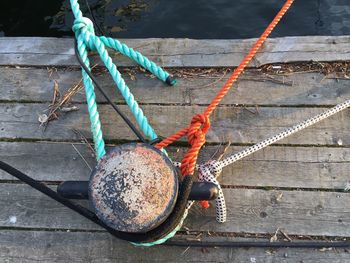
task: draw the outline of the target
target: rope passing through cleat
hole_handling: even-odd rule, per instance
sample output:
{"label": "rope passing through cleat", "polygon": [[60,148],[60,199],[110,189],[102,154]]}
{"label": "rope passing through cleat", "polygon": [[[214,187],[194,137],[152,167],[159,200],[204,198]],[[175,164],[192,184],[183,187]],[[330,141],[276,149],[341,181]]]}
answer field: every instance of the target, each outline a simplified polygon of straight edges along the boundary
{"label": "rope passing through cleat", "polygon": [[[236,69],[204,112],[193,117],[189,126],[153,146],[158,137],[144,114],[108,53],[107,48],[113,49],[128,57],[155,75],[164,82],[170,85],[175,85],[176,81],[164,70],[138,52],[115,39],[95,35],[93,24],[90,19],[83,17],[77,0],[70,0],[73,14],[75,18],[73,28],[76,39],[75,51],[79,62],[82,66],[82,72],[91,127],[98,163],[91,175],[87,194],[82,191],[80,186],[73,182],[76,189],[72,196],[88,196],[94,207],[93,211],[76,204],[64,197],[67,189],[67,183],[59,186],[57,192],[53,191],[44,184],[33,179],[4,163],[0,162],[0,168],[4,170],[55,200],[61,203],[99,225],[116,237],[132,242],[136,245],[149,246],[163,243],[173,236],[181,228],[190,208],[198,197],[205,199],[216,198],[217,206],[222,209],[217,216],[219,222],[224,222],[226,218],[225,204],[221,187],[216,179],[222,168],[218,166],[216,162],[211,162],[198,166],[198,179],[204,183],[195,183],[194,173],[199,152],[206,141],[206,135],[210,127],[210,115],[214,110],[245,68],[293,2],[293,0],[287,0],[277,15],[257,41],[247,55]],[[101,124],[97,107],[94,89],[94,84],[135,134],[143,143],[139,144],[127,144],[115,147],[106,154]],[[88,57],[88,51],[94,51],[98,53],[103,63],[111,75],[119,91],[122,95],[146,138],[140,133],[132,123],[106,95],[92,74]],[[168,157],[163,148],[186,135],[191,146],[183,158],[180,167],[181,175],[177,174],[176,166]],[[202,202],[203,206],[208,206],[207,202]],[[150,144],[144,143],[149,139]]]}
{"label": "rope passing through cleat", "polygon": [[[77,0],[71,0],[72,11],[75,17],[73,28],[77,41],[77,52],[81,62],[84,64],[82,72],[87,99],[93,137],[97,154],[97,159],[102,161],[105,154],[103,136],[95,99],[94,89],[90,75],[89,62],[87,55],[88,49],[96,51],[100,56],[133,114],[137,123],[147,138],[154,142],[157,140],[157,136],[138,104],[129,90],[112,60],[108,54],[106,47],[112,48],[129,57],[154,74],[160,79],[169,84],[176,84],[175,80],[171,79],[170,75],[155,64],[137,52],[116,40],[102,36],[98,37],[95,35],[92,22],[87,18],[83,17],[78,4]],[[160,226],[145,233],[148,237],[132,239],[126,238],[128,240],[139,242],[146,246],[162,243],[173,236],[180,228],[188,212],[194,201],[187,202],[194,180],[193,176],[195,171],[198,155],[200,150],[205,143],[206,139],[206,134],[210,127],[210,115],[217,106],[247,65],[252,58],[293,2],[292,0],[287,0],[280,11],[255,44],[204,112],[205,113],[195,115],[192,119],[190,125],[171,136],[156,144],[155,147],[160,150],[177,140],[186,135],[189,143],[191,146],[183,158],[181,164],[180,168],[183,179],[182,187],[180,189],[178,199],[172,212]],[[217,209],[221,210],[217,216],[219,222],[224,222],[226,218],[225,204],[223,194],[219,184],[216,179],[218,174],[213,175],[211,169],[206,169],[202,166],[199,170],[199,180],[210,180],[218,186],[219,197],[217,199]],[[209,206],[208,202],[202,201],[204,208]],[[108,220],[100,214],[100,218],[107,222]],[[138,135],[136,131],[129,125],[136,135]],[[128,172],[130,177],[132,172]],[[99,215],[97,208],[97,215]]]}
{"label": "rope passing through cleat", "polygon": [[[114,236],[131,242],[135,245],[150,246],[163,243],[173,236],[181,227],[194,201],[199,199],[204,207],[208,207],[208,200],[215,199],[217,212],[217,222],[226,222],[226,210],[223,192],[217,179],[224,167],[273,143],[350,107],[350,99],[239,152],[219,161],[212,160],[200,165],[196,165],[199,152],[206,141],[206,135],[210,127],[210,116],[277,24],[292,4],[294,0],[287,0],[276,16],[229,78],[204,112],[193,116],[190,125],[165,139],[160,141],[120,74],[108,53],[106,48],[112,48],[135,61],[169,85],[173,85],[177,82],[165,71],[139,53],[116,40],[95,34],[92,22],[87,18],[82,16],[77,0],[70,0],[75,19],[73,27],[76,37],[75,49],[78,60],[81,65],[92,131],[98,162],[90,177],[90,181],[68,181],[60,184],[56,192],[41,182],[35,180],[7,164],[0,161],[0,168],[41,192],[104,228]],[[133,143],[116,146],[106,154],[93,83],[135,134],[142,143]],[[111,75],[133,114],[146,139],[132,123],[108,97],[89,70],[88,50],[97,51]],[[276,242],[272,243],[252,242],[227,242],[222,243],[210,242],[206,243],[194,242],[192,246],[264,247],[350,247],[350,242],[330,242],[296,243]],[[181,163],[172,162],[163,148],[186,135],[190,146]],[[89,199],[94,207],[94,212],[75,203],[68,199]],[[198,182],[194,182],[194,172],[198,170]],[[181,246],[189,244],[175,242],[170,244]],[[180,167],[180,176],[176,167]]]}
{"label": "rope passing through cleat", "polygon": [[[139,64],[154,74],[160,79],[169,84],[175,85],[176,81],[166,72],[159,67],[153,62],[144,57],[139,53],[114,39],[103,37],[97,37],[94,32],[93,25],[89,19],[82,16],[77,0],[71,0],[72,11],[75,17],[73,28],[76,36],[77,44],[77,56],[81,58],[78,60],[84,64],[82,72],[91,124],[91,128],[97,156],[97,160],[101,160],[106,153],[102,133],[101,125],[97,108],[95,96],[87,54],[89,49],[97,52],[110,73],[118,88],[133,114],[137,123],[147,138],[153,141],[157,140],[157,136],[141,109],[128,88],[112,60],[108,54],[106,47],[112,48],[134,60]],[[130,241],[140,243],[145,246],[149,246],[162,243],[173,236],[181,226],[186,214],[185,210],[187,201],[192,187],[193,178],[183,179],[183,181],[179,192],[181,195],[178,199],[172,212],[160,226],[142,235],[138,233],[130,234],[114,234],[117,236]]]}

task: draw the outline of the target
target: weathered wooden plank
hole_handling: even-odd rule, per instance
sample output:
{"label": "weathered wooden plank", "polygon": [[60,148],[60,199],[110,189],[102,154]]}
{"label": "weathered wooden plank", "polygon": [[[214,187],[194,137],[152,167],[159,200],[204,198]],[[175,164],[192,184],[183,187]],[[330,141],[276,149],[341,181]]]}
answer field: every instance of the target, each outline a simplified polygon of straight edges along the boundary
{"label": "weathered wooden plank", "polygon": [[[215,213],[212,208],[207,210],[197,207],[191,211],[191,214],[184,225],[193,231],[233,232],[262,233],[274,233],[278,227],[283,228],[288,234],[303,235],[350,236],[350,195],[346,193],[320,192],[314,191],[270,191],[247,189],[224,189],[228,210],[228,222],[222,224],[215,222]],[[100,228],[74,212],[51,200],[35,190],[21,184],[11,184],[1,183],[0,188],[0,227],[46,228],[61,229],[84,229],[91,230]]]}
{"label": "weathered wooden plank", "polygon": [[[349,176],[350,148],[311,147],[276,147],[272,146],[254,154],[224,169],[219,181],[224,185],[285,187],[296,188],[308,188],[343,189],[349,185]],[[51,181],[78,180],[88,180],[90,173],[89,165],[92,169],[96,163],[89,146],[82,144],[74,144],[74,148],[70,143],[44,143],[0,142],[0,160],[7,162],[20,170],[24,171],[38,180]],[[208,146],[203,149],[199,158],[200,163],[220,155],[224,146]],[[172,159],[180,161],[186,149],[181,147],[169,147],[167,151]],[[0,180],[15,180],[15,178],[0,170]],[[226,154],[243,149],[245,147],[231,147],[226,150]],[[80,152],[84,159],[79,156]]]}
{"label": "weathered wooden plank", "polygon": [[136,247],[112,237],[108,234],[104,233],[74,232],[65,233],[61,232],[39,231],[1,231],[0,248],[0,260],[4,262],[17,262],[26,263],[39,262],[72,263],[85,262],[166,262],[172,263],[179,262],[239,262],[243,263],[262,262],[270,263],[277,262],[281,262],[285,263],[294,262],[312,263],[314,262],[327,263],[331,261],[334,263],[342,263],[347,261],[349,255],[347,251],[340,249],[328,251],[324,251],[307,249],[288,249],[288,248],[269,250],[268,254],[266,249],[250,248],[249,249],[209,248],[205,249],[190,247],[192,248],[159,246],[148,248]]}
{"label": "weathered wooden plank", "polygon": [[[324,75],[316,73],[293,74],[285,77],[274,76],[275,81],[269,79],[265,75],[254,70],[247,70],[229,93],[225,97],[221,104],[262,105],[333,105],[349,98],[350,93],[348,80],[325,79]],[[188,78],[178,77],[178,84],[174,87],[169,87],[157,79],[147,76],[143,73],[132,73],[136,80],[131,80],[128,73],[123,73],[127,84],[131,89],[136,99],[142,103],[185,104],[209,104],[214,94],[219,90],[226,80],[225,70],[211,74],[207,73],[205,77],[201,76]],[[36,68],[0,68],[0,96],[1,100],[32,101],[52,101],[53,79],[57,81],[62,94],[77,83],[81,77],[80,70],[57,69],[57,71],[53,70],[49,73],[46,69]],[[115,85],[108,74],[104,73],[97,77],[107,94],[116,101],[120,102],[124,101],[117,90]],[[72,99],[76,102],[85,102],[85,95],[83,90]],[[97,98],[100,103],[105,101],[97,91]]]}
{"label": "weathered wooden plank", "polygon": [[[212,116],[212,125],[207,135],[207,142],[215,142],[252,143],[264,139],[289,126],[325,110],[324,108],[308,108],[298,107],[294,108],[284,107],[265,107],[258,110],[254,108],[230,107],[218,107]],[[28,104],[2,103],[0,107],[0,138],[26,138],[50,140],[68,140],[78,138],[72,130],[74,128],[82,131],[86,136],[90,138],[90,127],[88,115],[86,111],[86,105],[79,105],[80,110],[62,115],[59,120],[52,122],[46,130],[39,126],[38,119],[39,114],[47,112],[47,105],[34,103]],[[348,131],[350,130],[349,111],[346,110],[322,122],[280,142],[284,144],[350,145],[350,137]],[[143,105],[143,109],[150,122],[160,136],[167,136],[188,125],[193,115],[204,110],[203,106],[159,106]],[[99,107],[105,139],[134,140],[134,136],[109,105],[102,105]],[[120,106],[124,112],[128,112],[127,106]]]}
{"label": "weathered wooden plank", "polygon": [[[124,42],[163,66],[170,67],[206,67],[237,66],[254,42],[254,39],[240,40],[203,40],[181,39],[125,39]],[[263,64],[277,62],[307,61],[311,60],[322,61],[349,60],[350,56],[348,49],[349,36],[311,36],[306,37],[286,37],[282,38],[268,39],[253,61],[251,66],[259,66]],[[51,65],[60,66],[79,65],[74,56],[73,39],[57,38],[48,38],[8,37],[0,39],[0,65],[27,65],[46,66]],[[135,65],[129,60],[122,56],[113,54],[118,61],[118,66],[126,66]]]}

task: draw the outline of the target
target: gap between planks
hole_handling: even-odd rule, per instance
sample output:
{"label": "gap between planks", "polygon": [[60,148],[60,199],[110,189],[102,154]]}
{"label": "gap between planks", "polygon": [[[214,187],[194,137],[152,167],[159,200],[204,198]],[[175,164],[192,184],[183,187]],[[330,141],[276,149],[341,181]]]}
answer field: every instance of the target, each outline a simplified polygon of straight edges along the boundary
{"label": "gap between planks", "polygon": [[[261,108],[256,112],[256,108],[222,107],[219,111],[215,111],[212,120],[212,126],[207,135],[207,143],[225,143],[229,141],[234,144],[252,144],[268,137],[282,130],[325,110],[325,108]],[[35,140],[73,140],[78,139],[72,129],[81,131],[87,138],[91,139],[89,119],[87,109],[83,107],[76,111],[61,115],[57,121],[52,121],[45,131],[39,126],[38,117],[48,109],[46,104],[0,104],[0,136],[2,140],[19,138]],[[290,145],[319,145],[350,146],[350,137],[347,131],[350,130],[349,111],[348,109],[285,139],[275,144]],[[188,125],[193,115],[204,110],[203,106],[156,106],[144,105],[143,109],[150,122],[159,135],[165,137]],[[128,128],[108,105],[100,105],[99,109],[103,128],[104,138],[108,141],[118,140],[127,141],[136,140]],[[119,107],[130,116],[127,106]]]}
{"label": "gap between planks", "polygon": [[[270,146],[225,168],[219,178],[221,183],[227,187],[236,186],[255,187],[269,189],[273,187],[303,189],[303,188],[328,190],[333,191],[340,191],[349,188],[348,168],[350,161],[350,148],[300,147],[290,147]],[[0,159],[24,171],[38,180],[55,182],[67,180],[87,180],[90,173],[89,169],[71,145],[73,144],[92,168],[96,163],[93,153],[86,143],[75,142],[61,143],[39,142],[0,142]],[[212,158],[218,158],[224,151],[226,145],[206,146],[200,154],[198,162],[204,162]],[[180,161],[187,148],[171,146],[167,149],[172,159]],[[242,146],[231,146],[226,150],[225,155],[244,149]],[[15,180],[9,175],[0,171],[0,180]]]}
{"label": "gap between planks", "polygon": [[[197,231],[230,232],[239,233],[245,232],[249,233],[266,234],[274,233],[277,228],[284,229],[287,234],[294,235],[328,236],[350,237],[350,222],[349,213],[350,209],[349,194],[345,193],[290,191],[269,191],[246,189],[224,189],[228,211],[228,221],[222,224],[215,222],[215,212],[213,207],[206,210],[195,205],[184,225],[184,230]],[[1,205],[0,222],[0,227],[42,228],[96,230],[101,228],[72,211],[25,185],[11,184],[0,184],[0,201]],[[9,219],[14,216],[16,217],[15,222]],[[85,204],[87,202],[79,202]]]}
{"label": "gap between planks", "polygon": [[[348,80],[330,79],[319,73],[302,73],[285,76],[273,76],[279,83],[264,79],[266,75],[248,70],[235,84],[231,92],[226,95],[221,105],[253,105],[262,106],[267,105],[306,106],[334,105],[349,98]],[[215,94],[224,83],[227,77],[218,76],[213,80],[210,76],[202,78],[189,78],[179,77],[176,87],[169,87],[159,80],[150,78],[142,73],[138,73],[132,77],[127,74],[123,74],[136,99],[142,104],[181,105],[208,105],[212,97],[207,94]],[[0,89],[0,97],[2,101],[17,101],[26,102],[51,101],[53,92],[54,80],[58,82],[61,95],[81,79],[81,73],[77,71],[65,71],[59,70],[50,77],[46,69],[0,69],[0,86],[4,88]],[[124,102],[110,77],[104,74],[97,77],[109,96],[118,103]],[[74,96],[73,101],[77,103],[85,102],[85,96],[83,90]],[[97,102],[105,102],[104,98],[97,92]],[[286,85],[282,82],[291,83],[293,85]],[[223,78],[217,82],[218,78]]]}
{"label": "gap between planks", "polygon": [[[348,260],[349,254],[347,250],[339,249],[324,250],[296,249],[283,248],[279,249],[238,248],[234,249],[226,248],[188,248],[157,246],[149,248],[136,247],[123,241],[116,239],[105,233],[83,233],[69,232],[65,233],[59,232],[55,233],[43,231],[3,231],[0,243],[0,257],[2,261],[31,263],[40,261],[61,263],[70,262],[75,263],[92,262],[137,262],[149,263],[156,261],[160,263],[193,262],[210,262],[214,263],[235,262],[249,263],[258,262],[299,262],[310,263],[317,259],[317,262],[324,263],[332,262],[335,263],[342,263]],[[257,241],[260,239],[237,239],[241,241]]]}

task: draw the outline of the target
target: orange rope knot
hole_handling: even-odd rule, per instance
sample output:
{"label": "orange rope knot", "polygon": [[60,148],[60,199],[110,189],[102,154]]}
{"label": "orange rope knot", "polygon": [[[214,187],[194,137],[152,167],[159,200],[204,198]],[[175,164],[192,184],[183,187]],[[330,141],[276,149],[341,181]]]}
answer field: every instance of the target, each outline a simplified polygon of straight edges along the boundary
{"label": "orange rope knot", "polygon": [[210,121],[208,117],[203,114],[197,114],[192,118],[191,123],[188,130],[188,142],[192,145],[196,144],[196,142],[202,142],[202,146],[205,142],[205,136],[207,132],[210,127]]}
{"label": "orange rope knot", "polygon": [[[181,171],[182,175],[193,175],[199,151],[205,142],[205,136],[210,126],[209,117],[218,105],[240,75],[265,41],[275,27],[292,4],[294,0],[286,0],[284,5],[253,46],[244,58],[225,83],[206,109],[203,114],[198,114],[194,116],[189,127],[181,129],[181,130],[165,139],[155,146],[160,149],[165,147],[184,136],[187,135],[191,147],[183,158],[181,165]],[[208,204],[203,203],[204,207]]]}
{"label": "orange rope knot", "polygon": [[195,166],[197,161],[198,154],[201,148],[206,141],[205,136],[210,127],[210,121],[207,115],[201,114],[197,114],[192,118],[190,126],[188,128],[187,134],[188,140],[192,147],[189,150],[184,157],[181,163],[181,173],[184,175],[194,175]]}

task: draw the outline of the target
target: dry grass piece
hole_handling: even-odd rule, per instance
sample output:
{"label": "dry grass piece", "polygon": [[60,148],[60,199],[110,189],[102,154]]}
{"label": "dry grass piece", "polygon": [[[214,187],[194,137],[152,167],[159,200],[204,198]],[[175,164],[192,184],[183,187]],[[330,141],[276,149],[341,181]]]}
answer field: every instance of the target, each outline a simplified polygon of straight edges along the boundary
{"label": "dry grass piece", "polygon": [[68,112],[74,110],[78,110],[78,108],[73,106],[74,107],[67,107],[65,108],[62,106],[68,105],[71,100],[74,96],[76,94],[82,89],[82,80],[81,80],[75,85],[67,90],[67,91],[61,98],[61,94],[60,94],[58,82],[54,79],[53,97],[52,102],[49,106],[49,113],[46,118],[41,118],[41,117],[45,114],[39,116],[39,123],[46,128],[50,121],[57,119],[58,119],[59,115],[59,112],[61,112],[63,107],[65,109],[62,111]]}
{"label": "dry grass piece", "polygon": [[96,155],[93,145],[89,143],[88,139],[79,131],[75,129],[72,129],[72,131],[80,137],[81,142],[86,144],[86,145],[90,151],[92,155],[92,157],[96,157]]}
{"label": "dry grass piece", "polygon": [[323,74],[326,76],[332,75],[331,76],[340,78],[349,79],[350,73],[350,61],[334,62],[322,62],[312,61],[310,62],[288,63],[281,63],[264,65],[258,69],[262,72],[271,75],[288,75],[296,73],[305,73],[318,72]]}

